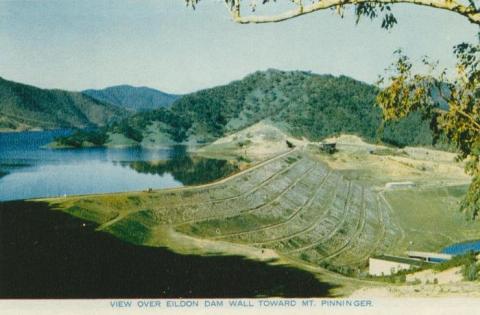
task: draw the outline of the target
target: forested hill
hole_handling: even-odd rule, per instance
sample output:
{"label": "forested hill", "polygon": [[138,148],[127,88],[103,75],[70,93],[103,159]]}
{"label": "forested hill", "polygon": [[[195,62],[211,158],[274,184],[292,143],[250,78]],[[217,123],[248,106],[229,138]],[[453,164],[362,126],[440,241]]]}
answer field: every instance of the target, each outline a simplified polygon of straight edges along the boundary
{"label": "forested hill", "polygon": [[319,75],[300,71],[289,71],[270,70],[251,74],[243,79],[226,85],[200,91],[186,95],[174,102],[169,109],[161,109],[146,113],[140,113],[109,127],[109,132],[120,133],[140,143],[146,135],[156,129],[178,142],[187,141],[208,142],[227,134],[244,128],[264,119],[268,119],[291,135],[316,140],[329,136],[342,133],[356,134],[370,141],[380,140],[400,145],[432,144],[432,138],[428,122],[421,120],[420,115],[413,115],[398,123],[388,124],[381,128],[381,110],[374,106],[377,91],[375,87],[344,76]]}
{"label": "forested hill", "polygon": [[156,109],[169,106],[181,96],[178,95],[170,94],[154,89],[146,87],[135,87],[127,85],[120,85],[98,90],[91,89],[81,92],[84,94],[103,102],[133,111],[143,111]]}
{"label": "forested hill", "polygon": [[0,78],[0,130],[17,130],[67,128],[75,127],[80,128],[99,126],[103,126],[111,122],[116,119],[122,119],[126,117],[126,111],[117,107],[103,103],[78,92],[71,92],[59,90],[52,90],[42,89],[35,87],[10,81]]}

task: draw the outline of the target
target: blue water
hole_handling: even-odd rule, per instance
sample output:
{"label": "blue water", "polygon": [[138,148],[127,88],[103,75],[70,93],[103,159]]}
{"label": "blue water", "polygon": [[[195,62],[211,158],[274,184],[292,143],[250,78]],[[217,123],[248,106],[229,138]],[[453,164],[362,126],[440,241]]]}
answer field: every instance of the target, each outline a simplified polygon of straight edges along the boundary
{"label": "blue water", "polygon": [[[184,147],[167,147],[155,149],[131,148],[106,148],[52,149],[44,147],[56,137],[68,134],[69,130],[56,130],[57,131],[9,133],[0,133],[0,200],[9,200],[78,194],[117,192],[155,188],[179,187],[185,184],[195,184],[202,183],[204,173],[209,173],[204,180],[209,181],[227,175],[220,171],[230,169],[225,167],[225,161],[209,160],[196,163],[190,158]],[[176,160],[173,166],[167,162],[160,165],[148,163],[152,161],[171,161]],[[221,170],[214,173],[206,171],[207,167]],[[202,168],[198,170],[200,163]],[[146,167],[149,171],[143,171]],[[194,176],[194,180],[188,177]]]}
{"label": "blue water", "polygon": [[442,253],[454,255],[460,255],[465,254],[471,251],[476,252],[480,252],[480,240],[475,240],[477,241],[471,241],[454,244],[448,246],[442,249]]}

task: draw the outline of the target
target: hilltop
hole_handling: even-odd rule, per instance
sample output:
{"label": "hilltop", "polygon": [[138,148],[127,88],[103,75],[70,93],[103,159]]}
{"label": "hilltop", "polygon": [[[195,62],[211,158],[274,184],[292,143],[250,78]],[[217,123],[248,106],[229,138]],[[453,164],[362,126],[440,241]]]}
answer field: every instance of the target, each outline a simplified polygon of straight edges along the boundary
{"label": "hilltop", "polygon": [[384,142],[400,146],[411,145],[431,145],[435,142],[429,127],[430,121],[415,113],[398,122],[382,123],[381,110],[375,106],[375,98],[378,92],[377,87],[343,76],[321,75],[298,71],[267,70],[253,73],[240,80],[224,85],[185,95],[174,102],[170,107],[135,114],[120,122],[113,124],[103,131],[107,135],[105,144],[132,144],[151,145],[178,142],[189,143],[208,143],[251,126],[263,120],[268,120],[287,135],[300,139],[305,138],[311,141],[317,141],[329,136],[345,133],[355,134],[370,142]]}
{"label": "hilltop", "polygon": [[128,85],[119,85],[97,90],[93,89],[89,89],[82,92],[82,93],[102,102],[117,106],[134,112],[152,110],[163,107],[168,107],[181,96],[178,95],[170,94],[154,89],[147,87],[136,87]]}
{"label": "hilltop", "polygon": [[36,87],[10,81],[0,78],[0,130],[26,130],[33,129],[80,128],[104,126],[116,119],[121,119],[126,117],[126,112],[118,107],[104,103],[78,92],[73,92],[58,90],[41,89]]}

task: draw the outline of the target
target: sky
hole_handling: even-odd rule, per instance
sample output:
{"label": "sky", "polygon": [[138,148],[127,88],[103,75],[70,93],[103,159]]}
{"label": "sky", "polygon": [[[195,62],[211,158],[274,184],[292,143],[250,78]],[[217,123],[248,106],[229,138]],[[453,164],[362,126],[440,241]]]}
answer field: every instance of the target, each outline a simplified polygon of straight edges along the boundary
{"label": "sky", "polygon": [[187,93],[237,80],[252,72],[272,68],[284,70],[303,70],[323,74],[346,75],[372,84],[393,60],[393,52],[400,47],[416,61],[426,54],[446,67],[453,68],[455,60],[452,50],[453,46],[463,41],[474,41],[478,28],[462,17],[446,11],[409,5],[397,5],[393,8],[400,23],[388,32],[380,28],[380,20],[363,20],[356,26],[354,16],[348,15],[341,20],[331,9],[280,23],[256,25],[233,24],[223,3],[219,0],[202,0],[196,10],[185,7],[183,0],[0,0],[0,77],[45,88],[57,88],[77,91],[90,88],[102,88],[113,85],[126,84],[137,86],[147,86],[171,93]]}

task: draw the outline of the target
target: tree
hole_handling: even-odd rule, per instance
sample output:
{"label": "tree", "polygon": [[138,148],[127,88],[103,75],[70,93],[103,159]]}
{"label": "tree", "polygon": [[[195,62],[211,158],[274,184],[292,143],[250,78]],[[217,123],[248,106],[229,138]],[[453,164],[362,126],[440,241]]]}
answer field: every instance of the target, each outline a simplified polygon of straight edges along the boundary
{"label": "tree", "polygon": [[[455,145],[458,150],[458,160],[466,160],[465,171],[473,177],[469,190],[460,207],[471,218],[480,218],[480,50],[480,31],[478,36],[479,44],[462,43],[453,48],[457,57],[456,78],[449,80],[445,70],[438,72],[438,65],[425,59],[423,63],[431,68],[428,74],[413,73],[412,64],[408,57],[397,51],[398,57],[388,72],[388,76],[379,81],[382,88],[377,97],[377,103],[383,109],[384,120],[396,120],[406,116],[413,112],[420,112],[426,117],[431,119],[431,127],[437,137],[443,135]],[[403,3],[429,7],[448,11],[462,16],[472,23],[480,26],[480,0],[474,0],[287,0],[294,8],[278,14],[266,15],[255,15],[257,2],[264,4],[276,2],[276,0],[224,0],[234,22],[241,23],[266,23],[279,22],[327,9],[335,9],[342,18],[347,7],[353,7],[357,24],[363,16],[371,19],[382,18],[381,28],[389,29],[398,23],[392,11],[392,5]],[[194,8],[200,0],[185,0],[187,4]],[[243,16],[245,6],[249,6],[251,13]],[[438,104],[444,104],[444,110]]]}
{"label": "tree", "polygon": [[[318,11],[329,9],[335,9],[342,16],[346,7],[353,6],[358,20],[362,15],[372,19],[382,15],[382,27],[387,28],[391,27],[397,22],[391,11],[391,5],[400,4],[408,4],[424,6],[445,10],[464,16],[472,23],[480,25],[480,10],[478,0],[467,0],[463,1],[453,0],[286,0],[295,7],[279,14],[267,15],[254,15],[258,2],[265,4],[275,2],[277,0],[224,0],[233,20],[238,23],[246,24],[251,23],[266,23],[279,22],[305,15]],[[186,4],[194,8],[201,0],[185,0]],[[243,15],[245,5],[249,8],[252,14],[248,15]]]}
{"label": "tree", "polygon": [[[424,116],[432,119],[431,125],[436,135],[443,133],[456,147],[459,154],[457,159],[466,160],[465,170],[473,179],[466,197],[461,205],[461,209],[471,218],[477,218],[480,214],[480,108],[480,44],[474,45],[465,43],[456,46],[454,50],[457,56],[457,75],[453,80],[449,80],[444,70],[436,74],[438,66],[424,59],[424,63],[430,67],[430,72],[426,74],[412,74],[412,64],[408,58],[399,51],[397,51],[398,58],[389,71],[389,77],[380,81],[381,85],[386,80],[386,85],[377,96],[377,103],[382,108],[385,120],[393,120],[401,118],[415,111],[420,111]],[[444,104],[445,109],[441,109],[440,103]]]}

